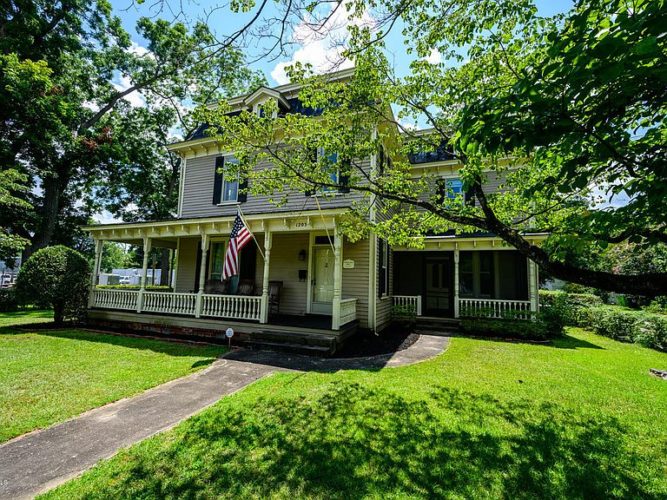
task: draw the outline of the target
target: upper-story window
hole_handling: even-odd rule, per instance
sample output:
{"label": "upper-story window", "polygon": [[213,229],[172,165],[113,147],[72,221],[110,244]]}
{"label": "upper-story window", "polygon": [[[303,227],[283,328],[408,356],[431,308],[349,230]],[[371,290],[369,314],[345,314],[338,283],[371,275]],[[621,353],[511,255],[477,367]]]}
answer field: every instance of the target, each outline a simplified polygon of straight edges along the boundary
{"label": "upper-story window", "polygon": [[313,148],[311,153],[313,161],[321,162],[328,165],[328,180],[324,182],[337,186],[338,187],[328,186],[324,186],[316,190],[306,190],[306,196],[312,196],[318,193],[346,193],[350,191],[349,184],[351,165],[351,161],[342,157],[336,152],[332,153],[328,152],[323,147]]}
{"label": "upper-story window", "polygon": [[463,186],[463,182],[457,178],[451,178],[449,179],[440,179],[437,181],[438,197],[438,202],[443,203],[446,199],[453,200],[463,195],[462,201],[469,204],[472,200],[472,194],[468,191],[464,191]]}
{"label": "upper-story window", "polygon": [[[340,167],[338,163],[338,153],[329,153],[322,147],[317,147],[317,158],[318,162],[324,159],[329,165],[335,166],[329,174],[329,179],[332,184],[338,184],[339,180],[340,171]],[[331,191],[334,189],[330,187],[324,187],[322,191]]]}
{"label": "upper-story window", "polygon": [[213,202],[215,204],[235,203],[240,201],[239,190],[239,177],[238,160],[232,157],[225,157],[221,156],[216,158],[215,167]]}

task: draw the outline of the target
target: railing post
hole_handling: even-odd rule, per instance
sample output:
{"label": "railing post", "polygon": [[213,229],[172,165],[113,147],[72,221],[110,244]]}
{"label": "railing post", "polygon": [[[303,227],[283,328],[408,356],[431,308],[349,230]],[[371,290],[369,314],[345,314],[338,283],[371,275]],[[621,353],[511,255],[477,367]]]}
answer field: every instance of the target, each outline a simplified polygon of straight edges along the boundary
{"label": "railing post", "polygon": [[206,264],[208,248],[208,235],[205,233],[201,233],[201,256],[199,274],[199,288],[196,299],[195,308],[195,317],[198,318],[201,316],[203,303],[203,296],[205,288],[206,272]]}
{"label": "railing post", "polygon": [[460,314],[459,293],[459,263],[460,257],[458,247],[454,251],[454,318],[459,318]]}
{"label": "railing post", "polygon": [[420,295],[418,295],[416,301],[417,305],[416,310],[417,308],[416,314],[417,316],[421,316],[422,314],[422,296]]}
{"label": "railing post", "polygon": [[336,229],[334,232],[334,280],[333,289],[332,312],[332,330],[337,330],[340,328],[341,312],[342,283],[342,236]]}
{"label": "railing post", "polygon": [[145,235],[143,238],[143,258],[141,280],[140,284],[140,288],[137,299],[137,313],[141,312],[143,308],[143,302],[146,284],[147,276],[147,270],[149,254],[151,250],[151,239]]}
{"label": "railing post", "polygon": [[95,241],[95,255],[94,262],[91,279],[91,290],[90,288],[88,307],[93,307],[95,302],[96,286],[98,282],[99,269],[100,269],[102,253],[103,251],[103,240],[97,239]]}
{"label": "railing post", "polygon": [[270,257],[272,245],[272,233],[267,230],[264,236],[264,263],[262,287],[262,293],[260,311],[260,323],[264,324],[268,323],[269,313],[269,291],[270,269]]}

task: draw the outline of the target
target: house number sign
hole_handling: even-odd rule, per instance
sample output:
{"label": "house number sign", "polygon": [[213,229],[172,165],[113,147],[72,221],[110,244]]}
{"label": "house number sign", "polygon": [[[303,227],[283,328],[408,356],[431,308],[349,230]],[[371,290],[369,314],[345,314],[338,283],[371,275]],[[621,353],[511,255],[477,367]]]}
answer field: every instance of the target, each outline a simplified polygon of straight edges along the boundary
{"label": "house number sign", "polygon": [[347,259],[343,261],[343,268],[346,269],[353,269],[355,266],[355,261],[351,259]]}

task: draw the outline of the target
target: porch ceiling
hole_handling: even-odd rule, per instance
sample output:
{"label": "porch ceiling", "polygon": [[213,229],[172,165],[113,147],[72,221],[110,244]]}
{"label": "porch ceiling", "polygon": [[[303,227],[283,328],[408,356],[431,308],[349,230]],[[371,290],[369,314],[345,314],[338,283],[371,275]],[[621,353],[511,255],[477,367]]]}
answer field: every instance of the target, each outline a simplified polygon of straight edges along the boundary
{"label": "porch ceiling", "polygon": [[[142,244],[144,238],[150,238],[154,246],[162,246],[168,248],[173,248],[179,237],[199,237],[205,234],[209,236],[224,236],[230,234],[235,216],[188,219],[179,219],[152,222],[111,224],[84,226],[83,230],[89,232],[94,239],[121,242],[135,244]],[[279,232],[305,232],[323,230],[333,230],[336,223],[336,217],[345,212],[346,208],[317,211],[295,212],[268,214],[249,214],[244,217],[252,233]]]}

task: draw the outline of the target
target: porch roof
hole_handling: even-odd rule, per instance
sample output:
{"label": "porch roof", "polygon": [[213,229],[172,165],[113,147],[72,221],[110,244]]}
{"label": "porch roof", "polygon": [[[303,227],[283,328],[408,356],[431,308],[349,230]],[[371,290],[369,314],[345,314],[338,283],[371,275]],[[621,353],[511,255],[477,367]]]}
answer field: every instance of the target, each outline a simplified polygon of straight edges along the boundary
{"label": "porch roof", "polygon": [[[83,230],[89,232],[94,239],[139,243],[146,237],[155,240],[155,245],[169,247],[180,237],[196,237],[206,234],[210,236],[230,234],[236,215],[214,217],[170,219],[166,220],[128,223],[99,224],[83,226]],[[255,214],[248,214],[243,216],[253,233],[276,232],[284,232],[328,230],[334,229],[337,217],[345,212],[347,208],[338,208],[325,210]]]}

